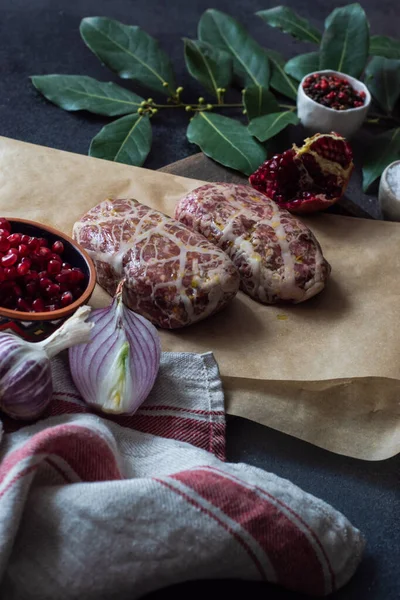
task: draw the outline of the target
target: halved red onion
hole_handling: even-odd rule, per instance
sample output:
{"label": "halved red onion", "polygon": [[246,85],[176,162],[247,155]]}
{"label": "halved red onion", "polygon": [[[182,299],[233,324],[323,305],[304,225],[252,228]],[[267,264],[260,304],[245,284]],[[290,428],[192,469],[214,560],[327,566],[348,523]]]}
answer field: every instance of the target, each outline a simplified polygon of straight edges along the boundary
{"label": "halved red onion", "polygon": [[73,380],[84,400],[89,404],[95,406],[104,412],[116,414],[133,414],[148,396],[154,384],[159,368],[161,352],[160,340],[156,328],[146,319],[127,308],[122,301],[122,286],[120,286],[115,297],[109,307],[92,311],[89,319],[94,325],[88,342],[70,349],[69,354],[70,368]]}

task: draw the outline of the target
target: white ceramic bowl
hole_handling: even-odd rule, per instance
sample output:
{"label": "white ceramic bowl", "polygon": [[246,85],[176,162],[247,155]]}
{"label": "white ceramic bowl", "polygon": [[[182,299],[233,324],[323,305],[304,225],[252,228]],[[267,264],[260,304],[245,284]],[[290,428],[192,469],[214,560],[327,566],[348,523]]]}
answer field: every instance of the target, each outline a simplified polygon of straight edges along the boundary
{"label": "white ceramic bowl", "polygon": [[395,221],[400,221],[400,197],[396,196],[389,185],[387,177],[389,170],[396,164],[400,169],[400,159],[388,165],[382,174],[379,187],[379,200],[384,217],[388,220]]}
{"label": "white ceramic bowl", "polygon": [[[347,138],[351,137],[361,126],[366,117],[371,101],[371,96],[366,86],[360,81],[346,74],[331,70],[322,70],[307,74],[302,80],[298,88],[297,99],[297,113],[300,120],[303,125],[310,134],[319,133],[329,133],[333,131]],[[330,75],[336,75],[347,79],[356,91],[364,91],[366,95],[363,106],[340,111],[321,105],[309,97],[303,90],[303,84],[306,78],[315,73]]]}

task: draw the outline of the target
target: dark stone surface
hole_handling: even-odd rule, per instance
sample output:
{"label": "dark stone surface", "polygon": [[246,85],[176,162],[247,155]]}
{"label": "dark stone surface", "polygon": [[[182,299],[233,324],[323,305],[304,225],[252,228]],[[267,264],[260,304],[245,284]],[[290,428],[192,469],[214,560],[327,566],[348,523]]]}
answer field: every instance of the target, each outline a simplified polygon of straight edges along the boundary
{"label": "dark stone surface", "polygon": [[[197,21],[204,10],[210,6],[229,12],[244,23],[259,41],[266,46],[280,50],[287,57],[312,49],[306,44],[296,42],[278,31],[268,28],[253,13],[258,10],[274,6],[280,2],[224,0],[174,0],[168,3],[156,0],[0,0],[0,134],[25,141],[85,154],[91,139],[109,119],[81,113],[67,113],[49,103],[34,90],[28,79],[29,75],[56,73],[89,75],[104,80],[118,81],[81,42],[78,29],[81,18],[85,16],[109,16],[130,24],[138,24],[160,40],[161,44],[172,56],[177,75],[177,82],[185,87],[185,98],[195,98],[204,92],[186,75],[180,37],[195,37]],[[398,600],[400,596],[399,456],[379,463],[368,463],[335,455],[267,428],[239,418],[228,418],[228,460],[245,461],[286,477],[340,509],[366,534],[368,544],[364,561],[351,583],[333,597],[337,600]],[[146,167],[157,168],[196,152],[196,148],[184,139],[188,116],[175,113],[158,117],[154,127],[154,142]],[[293,600],[301,597],[266,585],[236,582],[203,582],[176,586],[172,591],[179,600],[199,591],[211,598],[236,592],[255,598]],[[370,0],[362,2],[370,18],[372,33],[398,35],[398,3],[394,0]],[[320,27],[333,5],[327,0],[290,0],[286,2]],[[374,195],[364,196],[359,192],[359,171],[347,192],[375,217],[380,215]],[[355,141],[357,164],[371,138],[362,136]],[[151,597],[164,598],[167,594],[160,592]]]}

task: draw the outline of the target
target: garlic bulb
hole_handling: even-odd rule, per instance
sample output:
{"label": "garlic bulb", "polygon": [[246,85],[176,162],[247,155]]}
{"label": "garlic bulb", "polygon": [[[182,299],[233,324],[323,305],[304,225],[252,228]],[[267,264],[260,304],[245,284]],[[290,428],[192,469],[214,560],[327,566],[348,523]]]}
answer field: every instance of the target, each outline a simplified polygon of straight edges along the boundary
{"label": "garlic bulb", "polygon": [[53,389],[51,371],[50,359],[63,350],[75,344],[80,344],[88,339],[93,323],[85,322],[91,310],[87,305],[80,308],[58,329],[50,336],[41,342],[30,343],[10,333],[0,333],[0,409],[9,416],[18,419],[30,420],[39,416],[51,401]]}

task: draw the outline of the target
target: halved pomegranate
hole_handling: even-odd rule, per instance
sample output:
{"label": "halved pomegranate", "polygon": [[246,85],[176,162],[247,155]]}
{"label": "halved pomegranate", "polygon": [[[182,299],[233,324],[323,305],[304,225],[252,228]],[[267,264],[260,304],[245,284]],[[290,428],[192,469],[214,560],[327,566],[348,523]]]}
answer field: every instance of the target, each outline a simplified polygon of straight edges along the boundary
{"label": "halved pomegranate", "polygon": [[317,134],[305,140],[303,146],[299,148],[295,145],[290,149],[267,160],[250,176],[249,181],[252,186],[273,200],[280,206],[294,213],[308,213],[326,209],[341,198],[347,186],[354,166],[351,147],[345,139],[337,133],[332,132],[328,134]]}

